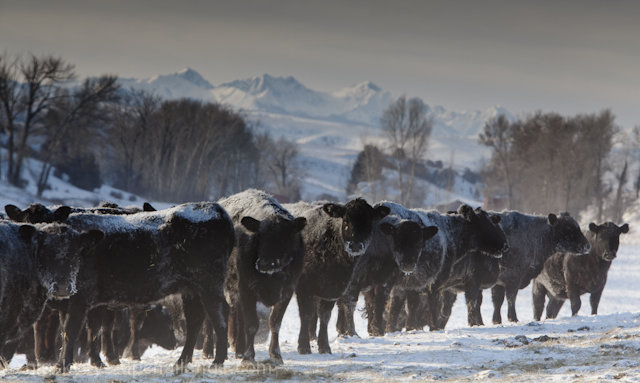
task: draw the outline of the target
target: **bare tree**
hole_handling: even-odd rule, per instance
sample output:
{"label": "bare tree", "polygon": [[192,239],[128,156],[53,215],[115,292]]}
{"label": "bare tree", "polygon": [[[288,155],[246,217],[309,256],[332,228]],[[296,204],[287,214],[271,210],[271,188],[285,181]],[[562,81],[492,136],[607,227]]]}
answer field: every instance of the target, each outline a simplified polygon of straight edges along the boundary
{"label": "bare tree", "polygon": [[513,129],[513,125],[508,121],[504,115],[499,115],[486,123],[483,132],[480,133],[479,138],[480,143],[491,148],[496,161],[503,175],[504,179],[505,188],[507,192],[507,205],[508,209],[513,209],[513,180],[511,175],[514,164],[511,160],[510,155],[510,146],[512,138]]}
{"label": "bare tree", "polygon": [[[116,76],[106,75],[97,78],[87,78],[80,87],[71,91],[59,90],[56,99],[50,107],[50,116],[53,115],[43,127],[46,138],[45,150],[41,152],[40,158],[42,165],[37,184],[37,194],[40,198],[48,183],[49,177],[57,155],[61,154],[63,145],[81,135],[81,131],[90,129],[97,121],[102,119],[103,103],[115,101],[116,92],[118,88]],[[79,146],[88,146],[92,142],[83,142]]]}
{"label": "bare tree", "polygon": [[416,164],[422,160],[428,147],[428,143],[432,128],[432,121],[426,117],[426,106],[420,99],[414,98],[407,100],[405,96],[401,96],[384,111],[381,120],[381,127],[390,142],[392,155],[394,159],[397,173],[397,187],[400,194],[399,202],[406,205],[412,201],[414,189]]}
{"label": "bare tree", "polygon": [[0,101],[3,106],[8,134],[8,179],[13,185],[21,185],[20,176],[24,159],[27,154],[28,142],[34,127],[40,120],[51,104],[56,93],[58,84],[75,78],[74,66],[54,56],[45,56],[39,57],[32,55],[23,60],[19,58],[11,58],[5,53],[0,61]]}
{"label": "bare tree", "polygon": [[288,197],[291,201],[300,199],[300,193],[301,181],[303,174],[298,157],[298,149],[296,143],[282,137],[277,140],[271,142],[271,149],[266,154],[267,167],[276,191],[279,194]]}

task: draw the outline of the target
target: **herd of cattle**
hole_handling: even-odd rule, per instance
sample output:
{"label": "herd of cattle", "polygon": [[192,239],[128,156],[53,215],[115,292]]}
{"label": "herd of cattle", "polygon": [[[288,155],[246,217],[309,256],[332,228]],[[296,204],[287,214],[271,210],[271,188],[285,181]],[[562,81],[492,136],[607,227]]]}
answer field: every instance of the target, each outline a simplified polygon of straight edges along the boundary
{"label": "herd of cattle", "polygon": [[139,358],[146,344],[153,342],[168,348],[184,345],[176,366],[182,368],[191,362],[196,345],[219,366],[225,361],[229,344],[243,363],[255,363],[254,340],[259,327],[258,303],[271,308],[268,323],[270,334],[269,363],[282,364],[278,334],[285,311],[295,292],[300,314],[299,354],[311,354],[310,342],[316,338],[319,353],[331,353],[326,330],[334,304],[338,306],[337,330],[340,335],[355,335],[354,311],[360,292],[365,296],[369,335],[379,335],[403,329],[444,329],[458,292],[465,292],[469,326],[483,325],[480,309],[483,289],[492,288],[493,323],[501,323],[501,307],[506,295],[509,321],[517,321],[515,295],[533,280],[534,318],[539,321],[548,296],[547,318],[555,318],[564,301],[570,299],[572,314],[578,314],[581,294],[590,293],[592,314],[596,314],[610,264],[616,256],[620,234],[629,232],[628,225],[590,223],[585,237],[576,221],[567,214],[529,215],[513,211],[489,212],[462,204],[457,211],[444,214],[422,209],[408,209],[391,201],[371,205],[359,198],[343,204],[325,202],[281,204],[263,191],[249,190],[214,202],[189,203],[158,211],[146,203],[142,209],[123,208],[108,203],[95,208],[46,207],[36,203],[23,210],[10,204],[5,207],[7,218],[0,221],[0,365],[6,369],[15,352],[25,352],[29,368],[52,361],[59,372],[67,372],[74,361],[89,359],[92,364],[102,368],[101,349],[110,364],[118,364],[120,356]]}

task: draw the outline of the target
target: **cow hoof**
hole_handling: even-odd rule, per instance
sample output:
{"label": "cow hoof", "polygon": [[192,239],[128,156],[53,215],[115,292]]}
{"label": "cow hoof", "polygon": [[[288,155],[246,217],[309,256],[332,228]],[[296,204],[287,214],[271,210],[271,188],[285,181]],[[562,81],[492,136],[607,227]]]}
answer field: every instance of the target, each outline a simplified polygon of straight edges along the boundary
{"label": "cow hoof", "polygon": [[257,368],[259,364],[254,360],[248,359],[243,359],[240,365],[241,368],[246,369],[255,369]]}
{"label": "cow hoof", "polygon": [[299,347],[298,349],[298,353],[302,355],[304,355],[311,354],[311,350],[310,347],[306,347],[302,348]]}
{"label": "cow hoof", "polygon": [[281,366],[284,364],[282,359],[281,357],[277,357],[273,358],[272,356],[272,358],[265,360],[262,363],[269,366],[274,367]]}
{"label": "cow hoof", "polygon": [[330,354],[332,353],[330,348],[326,348],[322,347],[324,348],[319,348],[319,353],[322,354]]}
{"label": "cow hoof", "polygon": [[37,363],[28,363],[21,366],[22,367],[18,370],[23,371],[33,371],[37,370]]}
{"label": "cow hoof", "polygon": [[70,367],[69,365],[65,365],[57,364],[55,369],[56,373],[63,374],[68,373],[70,369]]}
{"label": "cow hoof", "polygon": [[91,365],[97,368],[101,369],[106,367],[104,363],[100,360],[99,361],[93,362],[91,362]]}
{"label": "cow hoof", "polygon": [[223,367],[224,359],[223,361],[215,360],[214,360],[211,365],[210,368],[213,369],[218,369]]}
{"label": "cow hoof", "polygon": [[108,364],[111,366],[121,365],[120,364],[120,363],[119,359],[115,358],[117,359],[107,359]]}

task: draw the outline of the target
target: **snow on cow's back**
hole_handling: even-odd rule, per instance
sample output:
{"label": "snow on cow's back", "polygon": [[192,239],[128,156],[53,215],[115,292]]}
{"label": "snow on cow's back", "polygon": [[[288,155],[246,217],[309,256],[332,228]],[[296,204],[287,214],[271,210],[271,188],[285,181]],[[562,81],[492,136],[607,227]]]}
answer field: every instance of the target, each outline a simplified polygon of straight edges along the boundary
{"label": "snow on cow's back", "polygon": [[238,222],[242,217],[249,216],[258,220],[263,220],[275,216],[279,216],[286,219],[293,220],[294,218],[290,212],[286,209],[271,195],[263,191],[255,189],[249,189],[244,191],[219,200],[219,204],[226,210],[234,222]]}
{"label": "snow on cow's back", "polygon": [[170,208],[156,211],[146,212],[139,212],[134,214],[124,215],[80,213],[74,213],[69,216],[68,221],[71,225],[82,230],[98,229],[102,230],[106,233],[112,233],[129,232],[135,230],[147,230],[156,234],[162,225],[168,222],[174,217],[180,217],[186,220],[196,223],[219,219],[226,216],[226,212],[218,203],[212,202],[197,202],[195,203],[186,203]]}

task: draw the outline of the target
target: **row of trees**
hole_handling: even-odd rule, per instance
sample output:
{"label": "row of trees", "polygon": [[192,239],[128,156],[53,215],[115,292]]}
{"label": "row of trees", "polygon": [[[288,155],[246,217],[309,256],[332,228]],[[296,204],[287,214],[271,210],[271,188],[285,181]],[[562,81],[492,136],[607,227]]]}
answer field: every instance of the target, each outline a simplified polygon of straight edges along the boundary
{"label": "row of trees", "polygon": [[12,57],[5,53],[0,56],[0,126],[6,150],[6,165],[0,162],[0,175],[16,186],[24,186],[24,165],[26,157],[35,157],[43,163],[35,178],[39,196],[47,189],[53,169],[66,174],[75,185],[88,189],[96,188],[105,180],[127,191],[155,199],[175,201],[208,199],[236,192],[249,187],[259,187],[292,199],[300,198],[300,181],[303,175],[298,164],[298,152],[295,143],[283,139],[275,140],[263,133],[259,133],[246,117],[224,106],[185,99],[168,101],[144,92],[120,89],[116,77],[107,75],[84,80],[80,85],[70,82],[76,79],[74,66],[57,57],[45,56]]}
{"label": "row of trees", "polygon": [[506,208],[532,212],[566,211],[577,213],[591,205],[596,207],[596,218],[600,223],[604,218],[620,220],[623,209],[623,192],[627,179],[627,161],[619,162],[613,160],[612,151],[621,131],[615,124],[613,115],[608,109],[596,114],[586,114],[568,117],[553,113],[537,113],[515,121],[509,121],[502,115],[488,122],[479,138],[480,142],[492,149],[492,157],[484,171],[487,186],[485,196],[499,197],[505,201]]}

